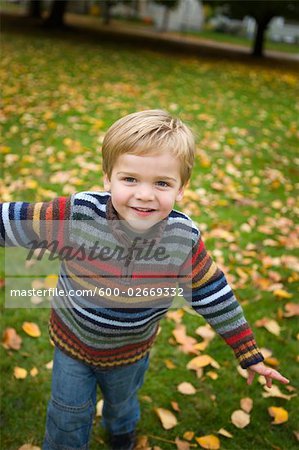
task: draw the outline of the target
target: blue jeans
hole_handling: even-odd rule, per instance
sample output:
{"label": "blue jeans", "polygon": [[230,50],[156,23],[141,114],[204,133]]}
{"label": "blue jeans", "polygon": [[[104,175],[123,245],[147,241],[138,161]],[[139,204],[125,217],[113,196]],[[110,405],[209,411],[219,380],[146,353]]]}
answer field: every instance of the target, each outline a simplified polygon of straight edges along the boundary
{"label": "blue jeans", "polygon": [[102,392],[104,403],[102,417],[102,424],[111,434],[121,434],[133,431],[140,417],[140,411],[137,393],[143,384],[145,373],[149,365],[149,355],[135,363],[128,366],[106,370],[92,368],[68,356],[55,347],[52,381],[52,394],[48,406],[47,413],[46,432],[42,450],[88,450],[88,446],[96,404],[96,389],[98,384]]}

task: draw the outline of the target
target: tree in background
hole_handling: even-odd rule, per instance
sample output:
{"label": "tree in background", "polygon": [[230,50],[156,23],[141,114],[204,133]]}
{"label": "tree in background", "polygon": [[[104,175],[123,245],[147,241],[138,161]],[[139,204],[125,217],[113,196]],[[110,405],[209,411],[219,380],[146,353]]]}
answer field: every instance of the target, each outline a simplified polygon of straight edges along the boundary
{"label": "tree in background", "polygon": [[245,16],[250,16],[254,18],[256,22],[256,31],[252,55],[259,57],[263,56],[264,40],[266,30],[272,18],[278,16],[282,16],[286,18],[295,19],[299,19],[299,0],[253,0],[249,1],[245,0],[201,0],[201,2],[215,7],[219,6],[223,6],[225,13],[232,17],[232,18],[241,19]]}
{"label": "tree in background", "polygon": [[178,4],[178,0],[154,0],[154,3],[164,6],[164,13],[163,17],[160,31],[166,31],[168,27],[169,17],[171,9],[174,9]]}

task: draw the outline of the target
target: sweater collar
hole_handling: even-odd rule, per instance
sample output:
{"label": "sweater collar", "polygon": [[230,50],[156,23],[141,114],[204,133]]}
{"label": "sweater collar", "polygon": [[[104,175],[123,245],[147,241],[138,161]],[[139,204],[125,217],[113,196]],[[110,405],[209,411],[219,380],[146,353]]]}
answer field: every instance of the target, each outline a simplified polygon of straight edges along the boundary
{"label": "sweater collar", "polygon": [[132,230],[125,226],[124,221],[119,218],[119,216],[112,203],[111,196],[107,199],[106,210],[106,218],[109,222],[109,226],[115,238],[128,248],[136,238],[142,238],[142,243],[138,247],[147,247],[153,239],[156,245],[160,241],[162,237],[167,224],[167,218],[159,222],[155,225],[148,231],[145,233],[139,233]]}

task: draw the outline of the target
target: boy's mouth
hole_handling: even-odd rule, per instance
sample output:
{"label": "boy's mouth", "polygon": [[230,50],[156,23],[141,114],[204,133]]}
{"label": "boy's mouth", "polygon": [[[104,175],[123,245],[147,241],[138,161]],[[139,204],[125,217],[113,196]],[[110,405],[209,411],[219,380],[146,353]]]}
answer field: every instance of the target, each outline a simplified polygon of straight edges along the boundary
{"label": "boy's mouth", "polygon": [[148,213],[153,212],[156,210],[151,208],[135,207],[130,207],[134,210],[141,213]]}

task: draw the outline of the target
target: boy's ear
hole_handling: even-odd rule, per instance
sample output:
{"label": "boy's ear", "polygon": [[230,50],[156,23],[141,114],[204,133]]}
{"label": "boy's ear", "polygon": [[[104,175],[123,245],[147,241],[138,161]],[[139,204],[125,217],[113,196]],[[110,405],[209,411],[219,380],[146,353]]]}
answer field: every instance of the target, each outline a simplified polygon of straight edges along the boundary
{"label": "boy's ear", "polygon": [[106,191],[110,191],[111,183],[111,182],[107,174],[104,174],[103,182],[104,186],[104,188]]}
{"label": "boy's ear", "polygon": [[177,202],[181,201],[184,195],[184,191],[185,187],[183,185],[178,192],[177,197],[176,195],[176,200]]}

